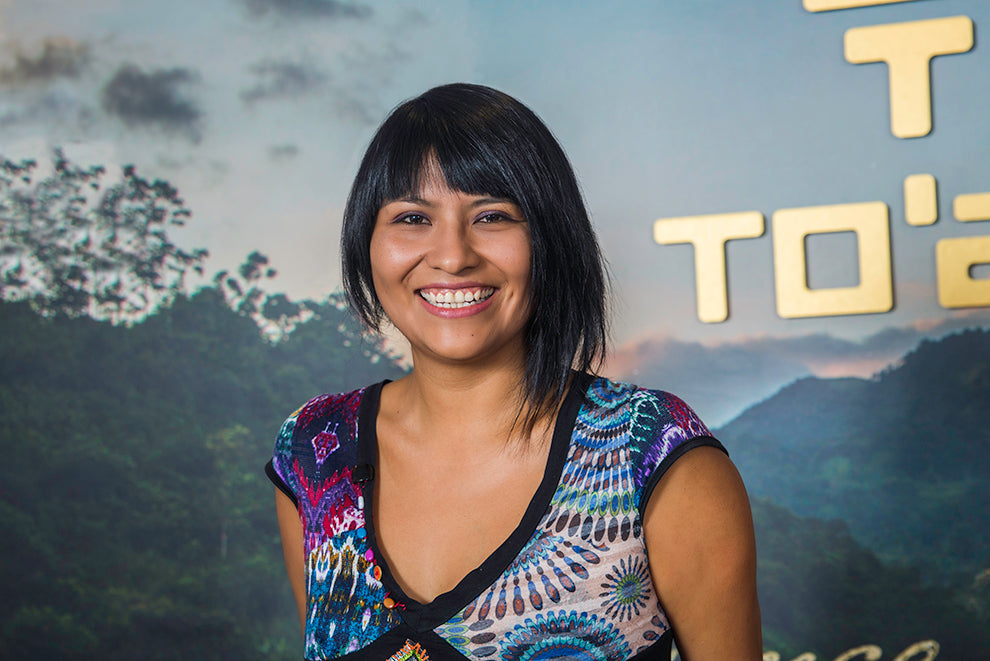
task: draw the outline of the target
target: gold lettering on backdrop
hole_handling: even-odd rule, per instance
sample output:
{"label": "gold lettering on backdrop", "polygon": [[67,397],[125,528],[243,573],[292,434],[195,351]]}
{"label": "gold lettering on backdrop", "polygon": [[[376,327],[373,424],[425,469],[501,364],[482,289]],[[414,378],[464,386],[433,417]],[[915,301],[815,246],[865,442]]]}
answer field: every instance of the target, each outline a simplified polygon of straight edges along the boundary
{"label": "gold lettering on backdrop", "polygon": [[967,222],[971,221],[990,220],[990,193],[971,194],[959,195],[953,199],[953,212],[954,216],[957,220]]}
{"label": "gold lettering on backdrop", "polygon": [[[883,201],[779,210],[773,216],[773,242],[775,283],[778,315],[788,318],[888,312],[893,306],[888,211]],[[699,320],[708,323],[724,321],[728,315],[728,293],[725,242],[734,239],[761,237],[764,232],[764,218],[759,211],[657,219],[654,223],[654,239],[659,245],[690,243],[695,247],[695,272]],[[990,236],[944,239],[935,245],[938,300],[945,308],[990,307],[990,279],[972,277],[972,267],[990,263]],[[855,287],[810,289],[808,279],[805,239],[808,235],[852,231],[858,237],[859,285]],[[904,182],[905,218],[909,225],[919,226],[931,224],[937,220],[937,182],[931,174],[908,176]],[[953,205],[955,218],[964,221],[990,220],[990,192],[955,196]]]}
{"label": "gold lettering on backdrop", "polygon": [[694,246],[695,278],[697,293],[698,316],[701,321],[711,323],[724,321],[728,315],[728,304],[726,266],[726,242],[730,240],[761,237],[764,232],[764,216],[756,211],[724,214],[657,219],[654,224],[654,241],[659,244],[676,244],[689,243]]}
{"label": "gold lettering on backdrop", "polygon": [[936,268],[939,303],[946,308],[954,308],[990,306],[990,278],[973,278],[971,272],[974,266],[982,264],[990,264],[990,236],[979,236],[945,239],[938,241],[936,245]]}
{"label": "gold lettering on backdrop", "polygon": [[[810,227],[802,234],[799,227],[783,225],[784,236],[777,238],[777,213],[774,217],[774,256],[778,314],[788,318],[886,312],[893,308],[888,211],[882,202],[872,202],[883,207],[882,219],[878,207],[872,207],[869,229]],[[845,33],[845,58],[854,63],[887,62],[890,87],[891,129],[897,138],[919,137],[931,132],[931,58],[941,55],[967,52],[973,48],[973,21],[966,15],[853,28]],[[692,243],[695,247],[696,282],[699,320],[706,322],[722,322],[729,316],[724,242],[736,238],[755,238],[763,234],[763,219],[758,211],[662,219],[654,222],[654,239],[659,244]],[[990,306],[990,278],[973,278],[973,267],[990,263],[990,236],[940,240],[935,249],[938,300],[946,308]],[[857,287],[809,289],[804,239],[808,234],[849,231],[857,234],[860,271]],[[938,185],[931,173],[906,176],[903,191],[906,222],[912,226],[931,225],[939,220]],[[958,195],[953,200],[953,216],[962,222],[990,220],[990,192]],[[816,12],[909,2],[914,0],[803,0],[806,11]],[[802,214],[812,209],[849,213],[863,205],[840,205],[778,211],[800,223]]]}
{"label": "gold lettering on backdrop", "polygon": [[[888,312],[893,305],[888,208],[882,201],[861,203],[798,208],[779,210],[773,214],[772,223],[775,282],[778,315],[785,318]],[[859,270],[859,284],[854,287],[811,289],[807,286],[805,239],[809,234],[851,231],[857,234]]]}
{"label": "gold lettering on backdrop", "polygon": [[[940,648],[939,644],[933,640],[926,640],[915,643],[904,650],[892,661],[934,661],[938,655]],[[845,651],[838,656],[833,661],[879,661],[882,656],[882,650],[876,645],[865,645]],[[781,655],[775,651],[766,651],[763,655],[763,661],[781,661]],[[806,652],[796,657],[791,661],[817,661],[816,655],[810,652]],[[920,658],[921,653],[926,656]]]}
{"label": "gold lettering on backdrop", "polygon": [[[937,657],[940,650],[939,644],[933,640],[927,640],[918,642],[904,650],[901,654],[896,657],[893,661],[933,661]],[[924,658],[918,658],[921,654],[925,654]]]}
{"label": "gold lettering on backdrop", "polygon": [[936,56],[967,52],[973,47],[973,23],[966,15],[917,21],[852,28],[845,33],[845,58],[853,64],[885,62],[888,66],[891,125],[892,133],[899,138],[921,137],[931,131],[931,103],[930,60]]}
{"label": "gold lettering on backdrop", "polygon": [[803,5],[806,10],[810,12],[818,12],[854,8],[859,8],[880,5],[914,1],[912,0],[803,0]]}
{"label": "gold lettering on backdrop", "polygon": [[938,217],[937,188],[935,178],[930,174],[918,174],[908,176],[904,181],[904,197],[905,219],[908,224],[914,226],[922,226],[934,224]]}
{"label": "gold lettering on backdrop", "polygon": [[837,657],[834,661],[878,661],[882,656],[882,649],[874,645],[865,645],[860,647],[849,650]]}

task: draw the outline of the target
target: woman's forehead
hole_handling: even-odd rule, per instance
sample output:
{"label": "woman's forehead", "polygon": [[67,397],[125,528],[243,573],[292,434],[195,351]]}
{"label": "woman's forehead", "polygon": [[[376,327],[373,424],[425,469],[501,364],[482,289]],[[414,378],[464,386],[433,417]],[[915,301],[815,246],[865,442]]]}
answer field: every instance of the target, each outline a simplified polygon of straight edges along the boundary
{"label": "woman's forehead", "polygon": [[516,213],[522,213],[515,201],[506,197],[490,195],[485,193],[466,192],[452,188],[444,184],[431,185],[427,183],[414,192],[384,201],[381,207],[383,209],[393,204],[410,204],[428,207],[439,206],[445,204],[450,200],[454,200],[458,203],[472,207],[478,207],[486,205],[508,205],[517,209]]}
{"label": "woman's forehead", "polygon": [[434,162],[425,165],[409,183],[407,190],[399,191],[393,191],[393,195],[387,197],[382,201],[381,206],[399,201],[414,202],[422,202],[438,196],[442,197],[459,194],[475,197],[483,197],[495,201],[500,201],[516,203],[512,197],[485,189],[476,189],[472,187],[459,187],[451,184],[439,164]]}
{"label": "woman's forehead", "polygon": [[481,166],[469,157],[465,163],[455,157],[452,162],[446,163],[439,157],[435,148],[430,148],[421,154],[414,165],[404,164],[397,162],[390,164],[391,173],[385,178],[388,182],[382,192],[381,206],[400,200],[422,198],[427,191],[449,192],[477,196],[485,196],[501,199],[518,204],[518,197],[504,179],[497,174],[499,168]]}

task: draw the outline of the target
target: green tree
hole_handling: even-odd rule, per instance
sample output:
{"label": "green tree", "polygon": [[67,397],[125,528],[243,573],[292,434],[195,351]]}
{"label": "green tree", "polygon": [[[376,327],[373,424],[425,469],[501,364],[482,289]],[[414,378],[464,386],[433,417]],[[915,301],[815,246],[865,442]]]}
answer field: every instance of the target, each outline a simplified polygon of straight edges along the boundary
{"label": "green tree", "polygon": [[166,230],[189,217],[176,190],[164,182],[146,182],[129,167],[116,179],[99,167],[79,169],[56,151],[53,173],[42,177],[35,162],[0,162],[0,407],[0,453],[0,584],[0,660],[29,658],[257,660],[297,656],[299,634],[273,514],[273,488],[261,471],[282,418],[315,394],[349,389],[402,374],[378,340],[367,336],[336,294],[320,302],[294,302],[261,286],[276,274],[265,255],[253,251],[238,269],[217,274],[212,287],[183,292],[183,279],[189,269],[201,270],[206,251],[184,252],[167,239]]}
{"label": "green tree", "polygon": [[86,316],[126,323],[145,317],[182,290],[188,269],[201,272],[206,250],[183,250],[168,238],[166,228],[183,225],[191,214],[175,188],[163,180],[149,181],[139,176],[133,166],[124,166],[119,178],[111,176],[103,166],[81,167],[69,161],[61,150],[53,151],[51,175],[36,178],[38,163],[33,160],[12,161],[0,158],[0,297],[4,300],[29,300],[36,311],[46,315]]}
{"label": "green tree", "polygon": [[268,257],[257,251],[252,251],[234,273],[223,269],[213,276],[213,287],[221,293],[228,306],[242,316],[252,319],[268,340],[273,341],[282,340],[297,326],[299,322],[312,316],[309,302],[293,302],[284,293],[271,294],[265,291],[261,285],[262,281],[274,278],[278,272],[270,265]]}

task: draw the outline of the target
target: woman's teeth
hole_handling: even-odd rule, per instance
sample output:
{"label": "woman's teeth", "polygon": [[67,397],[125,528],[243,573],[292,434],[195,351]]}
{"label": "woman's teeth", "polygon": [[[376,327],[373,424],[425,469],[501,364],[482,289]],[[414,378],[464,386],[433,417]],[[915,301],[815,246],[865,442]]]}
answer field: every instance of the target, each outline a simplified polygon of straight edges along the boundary
{"label": "woman's teeth", "polygon": [[419,293],[422,298],[434,306],[445,308],[462,308],[477,304],[489,298],[495,292],[494,288],[480,288],[476,289],[438,290],[420,290]]}

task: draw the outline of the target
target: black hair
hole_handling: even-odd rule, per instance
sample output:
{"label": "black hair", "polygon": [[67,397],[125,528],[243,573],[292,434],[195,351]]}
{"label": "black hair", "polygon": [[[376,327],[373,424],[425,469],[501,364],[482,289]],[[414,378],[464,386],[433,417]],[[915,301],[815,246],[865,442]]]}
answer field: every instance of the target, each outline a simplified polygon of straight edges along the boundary
{"label": "black hair", "polygon": [[486,86],[460,83],[436,87],[396,107],[379,127],[361,162],[345,208],[341,241],[342,273],[346,297],[364,324],[378,331],[385,315],[374,289],[369,249],[378,211],[388,202],[419,192],[422,180],[438,170],[451,190],[508,199],[520,207],[529,225],[532,243],[531,318],[525,330],[525,368],[522,411],[528,432],[542,415],[552,412],[563,395],[572,369],[589,372],[600,366],[605,355],[608,332],[608,280],[605,265],[574,172],[561,146],[538,116],[515,98]]}

